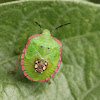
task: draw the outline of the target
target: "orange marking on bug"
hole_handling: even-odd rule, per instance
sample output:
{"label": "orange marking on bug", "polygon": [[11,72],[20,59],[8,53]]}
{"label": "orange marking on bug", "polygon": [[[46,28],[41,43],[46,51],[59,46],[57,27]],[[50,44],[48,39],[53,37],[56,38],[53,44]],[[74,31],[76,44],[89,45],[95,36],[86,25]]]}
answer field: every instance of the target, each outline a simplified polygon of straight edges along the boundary
{"label": "orange marking on bug", "polygon": [[24,63],[23,59],[22,61],[21,59],[21,65],[25,64]]}
{"label": "orange marking on bug", "polygon": [[28,41],[31,41],[29,40],[39,35],[41,34],[34,34],[36,35],[32,35],[32,36],[28,38]]}
{"label": "orange marking on bug", "polygon": [[60,67],[61,62],[58,62],[57,66]]}
{"label": "orange marking on bug", "polygon": [[48,77],[47,76],[46,81],[50,79],[52,77]]}
{"label": "orange marking on bug", "polygon": [[29,40],[26,45],[26,49],[29,43]]}
{"label": "orange marking on bug", "polygon": [[21,57],[22,60],[24,58],[24,54],[22,54]]}
{"label": "orange marking on bug", "polygon": [[59,58],[59,61],[61,61],[61,55]]}
{"label": "orange marking on bug", "polygon": [[32,79],[28,76],[25,77],[30,80]]}
{"label": "orange marking on bug", "polygon": [[45,80],[39,80],[36,82],[45,82]]}
{"label": "orange marking on bug", "polygon": [[24,66],[21,66],[23,72],[25,70]]}
{"label": "orange marking on bug", "polygon": [[26,77],[27,75],[27,74],[24,70],[23,73]]}
{"label": "orange marking on bug", "polygon": [[22,52],[25,53],[26,48],[24,48]]}
{"label": "orange marking on bug", "polygon": [[52,78],[55,74],[55,73],[54,71],[51,75]]}
{"label": "orange marking on bug", "polygon": [[55,72],[57,72],[59,68],[57,67],[55,70]]}

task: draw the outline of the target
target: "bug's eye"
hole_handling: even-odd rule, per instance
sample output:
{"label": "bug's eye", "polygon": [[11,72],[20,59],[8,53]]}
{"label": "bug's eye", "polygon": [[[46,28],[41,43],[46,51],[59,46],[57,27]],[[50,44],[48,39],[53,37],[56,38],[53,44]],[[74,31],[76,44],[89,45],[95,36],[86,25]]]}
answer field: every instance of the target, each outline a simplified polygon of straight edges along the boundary
{"label": "bug's eye", "polygon": [[49,46],[48,49],[50,49]]}
{"label": "bug's eye", "polygon": [[42,45],[41,47],[43,47]]}

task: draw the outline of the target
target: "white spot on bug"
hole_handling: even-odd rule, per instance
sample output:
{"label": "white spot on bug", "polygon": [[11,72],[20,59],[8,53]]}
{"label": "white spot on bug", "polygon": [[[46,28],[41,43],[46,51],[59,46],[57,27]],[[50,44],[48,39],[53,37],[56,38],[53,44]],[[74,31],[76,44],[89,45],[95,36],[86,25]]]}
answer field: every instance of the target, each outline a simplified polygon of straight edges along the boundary
{"label": "white spot on bug", "polygon": [[37,64],[36,63],[35,68],[38,68]]}
{"label": "white spot on bug", "polygon": [[45,67],[44,65],[43,70],[46,70],[46,66]]}
{"label": "white spot on bug", "polygon": [[38,61],[35,61],[35,63],[38,63]]}
{"label": "white spot on bug", "polygon": [[47,66],[47,62],[45,62],[46,67]]}

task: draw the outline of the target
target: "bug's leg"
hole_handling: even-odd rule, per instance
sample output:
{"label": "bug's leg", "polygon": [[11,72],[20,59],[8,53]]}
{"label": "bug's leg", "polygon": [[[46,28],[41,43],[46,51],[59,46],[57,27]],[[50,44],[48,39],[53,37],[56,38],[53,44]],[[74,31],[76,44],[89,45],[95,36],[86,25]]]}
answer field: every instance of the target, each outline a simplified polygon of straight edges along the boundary
{"label": "bug's leg", "polygon": [[30,36],[30,34],[28,34],[28,39]]}
{"label": "bug's leg", "polygon": [[15,50],[14,49],[14,53],[17,55],[21,54],[22,52],[23,51]]}
{"label": "bug's leg", "polygon": [[51,81],[50,80],[47,81],[49,85],[50,83],[51,85]]}
{"label": "bug's leg", "polygon": [[17,57],[16,65],[15,66],[14,70],[8,71],[8,75],[10,73],[15,73],[18,66],[19,57]]}

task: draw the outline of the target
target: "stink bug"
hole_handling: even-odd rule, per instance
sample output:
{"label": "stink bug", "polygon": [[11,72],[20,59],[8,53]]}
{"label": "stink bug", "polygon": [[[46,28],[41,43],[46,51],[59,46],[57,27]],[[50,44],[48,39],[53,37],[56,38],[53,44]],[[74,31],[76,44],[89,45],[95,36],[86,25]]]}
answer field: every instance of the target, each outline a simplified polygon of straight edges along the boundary
{"label": "stink bug", "polygon": [[[21,66],[23,73],[26,77],[28,79],[32,81],[41,82],[47,81],[52,77],[53,77],[58,70],[60,66],[61,62],[61,57],[62,45],[58,39],[52,36],[51,35],[49,30],[48,29],[44,29],[42,34],[37,34],[33,35],[30,37],[28,39],[26,46],[23,50],[21,56]],[[17,61],[16,66],[14,70],[14,71],[16,70],[18,62],[18,58]],[[62,26],[57,27],[56,29],[60,27]],[[40,26],[39,23],[38,25]],[[8,71],[11,72],[13,71]]]}

